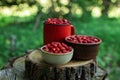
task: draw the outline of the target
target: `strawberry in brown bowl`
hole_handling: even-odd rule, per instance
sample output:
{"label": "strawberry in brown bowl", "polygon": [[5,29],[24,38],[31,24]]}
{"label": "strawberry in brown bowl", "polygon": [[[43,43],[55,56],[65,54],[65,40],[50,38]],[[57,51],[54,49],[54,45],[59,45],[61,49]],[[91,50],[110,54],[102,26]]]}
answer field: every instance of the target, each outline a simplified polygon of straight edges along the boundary
{"label": "strawberry in brown bowl", "polygon": [[65,38],[65,43],[73,47],[74,48],[74,52],[73,59],[78,60],[82,60],[95,59],[98,53],[100,42],[101,44],[102,40],[98,38],[93,36],[81,35],[71,35],[73,36],[69,36]]}

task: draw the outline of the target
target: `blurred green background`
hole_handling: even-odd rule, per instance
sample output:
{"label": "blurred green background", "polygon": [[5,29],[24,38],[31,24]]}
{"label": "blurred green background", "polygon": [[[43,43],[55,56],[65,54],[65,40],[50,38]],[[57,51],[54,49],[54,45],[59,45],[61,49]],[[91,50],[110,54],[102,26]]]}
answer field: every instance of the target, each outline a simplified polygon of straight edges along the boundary
{"label": "blurred green background", "polygon": [[101,67],[103,67],[108,73],[108,75],[107,80],[120,80],[120,76],[119,78],[120,72],[120,37],[119,39],[120,33],[120,4],[119,0],[0,0],[0,68],[2,68],[5,63],[12,57],[23,55],[26,50],[35,49],[39,47],[43,44],[43,24],[44,20],[50,17],[65,18],[71,21],[71,23],[75,26],[76,30],[76,34],[80,34],[97,36],[103,40],[102,44],[100,46],[99,54],[97,58],[97,61]]}

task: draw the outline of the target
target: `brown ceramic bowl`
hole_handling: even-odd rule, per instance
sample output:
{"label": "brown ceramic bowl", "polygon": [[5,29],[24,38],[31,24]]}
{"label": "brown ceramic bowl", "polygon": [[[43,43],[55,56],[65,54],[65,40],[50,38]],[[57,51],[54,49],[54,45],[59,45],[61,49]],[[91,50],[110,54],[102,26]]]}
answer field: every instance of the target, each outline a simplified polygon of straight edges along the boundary
{"label": "brown ceramic bowl", "polygon": [[[65,43],[68,45],[72,46],[74,48],[74,52],[73,57],[72,59],[77,60],[83,60],[96,59],[97,53],[98,55],[99,46],[102,41],[102,40],[98,38],[93,36],[88,36],[90,37],[91,37],[95,38],[99,40],[98,42],[90,43],[78,43],[80,42],[77,43],[69,41],[68,38],[72,37],[70,36],[69,36],[65,38]],[[86,36],[88,35],[71,35],[74,36]]]}

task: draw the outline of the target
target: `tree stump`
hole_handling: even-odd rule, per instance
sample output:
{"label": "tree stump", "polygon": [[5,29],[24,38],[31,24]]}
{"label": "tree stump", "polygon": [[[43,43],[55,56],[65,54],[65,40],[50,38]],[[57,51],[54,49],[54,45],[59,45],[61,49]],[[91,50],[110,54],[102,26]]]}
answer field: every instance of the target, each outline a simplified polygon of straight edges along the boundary
{"label": "tree stump", "polygon": [[[107,74],[106,73],[106,72],[97,65],[96,64],[93,60],[85,61],[71,61],[70,63],[63,65],[56,66],[48,64],[43,61],[42,62],[42,58],[40,54],[39,50],[33,50],[35,51],[30,51],[26,52],[29,53],[22,56],[11,59],[4,67],[1,71],[0,69],[0,80],[105,80]],[[29,78],[24,78],[27,77]]]}
{"label": "tree stump", "polygon": [[36,50],[32,52],[27,55],[25,61],[25,75],[27,79],[28,77],[28,80],[92,80],[92,77],[93,79],[95,72],[96,74],[96,68],[97,66],[94,60],[82,61],[73,61],[73,60],[66,64],[62,65],[52,65],[45,62],[43,60],[41,56],[41,52],[38,50]]}

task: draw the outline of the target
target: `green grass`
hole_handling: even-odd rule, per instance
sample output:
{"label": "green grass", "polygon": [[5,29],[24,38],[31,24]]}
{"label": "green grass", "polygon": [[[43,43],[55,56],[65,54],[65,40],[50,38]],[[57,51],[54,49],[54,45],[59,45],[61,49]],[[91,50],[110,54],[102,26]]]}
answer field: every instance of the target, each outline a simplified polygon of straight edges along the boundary
{"label": "green grass", "polygon": [[[40,45],[41,45],[43,41],[42,36],[42,32],[43,34],[42,28],[43,28],[41,24],[36,31],[33,31],[33,28],[34,24],[32,23],[28,23],[26,24],[14,25],[6,27],[0,28],[0,56],[1,54],[0,59],[1,63],[0,61],[0,66],[4,65],[2,64],[8,61],[10,57],[17,56],[24,54],[25,51],[30,49],[34,49],[40,47]],[[10,44],[11,46],[10,38],[12,35],[16,38],[15,41],[15,48],[14,53],[10,54]]]}
{"label": "green grass", "polygon": [[[119,59],[120,53],[119,55],[120,51],[119,47],[120,42],[119,38],[120,32],[120,27],[119,29],[120,23],[120,19],[112,19],[100,18],[98,19],[91,19],[88,21],[84,21],[84,22],[80,20],[71,20],[71,23],[75,26],[76,30],[76,34],[91,35],[96,36],[102,39],[102,44],[100,45],[99,56],[98,54],[97,60],[101,67],[102,67],[108,71],[109,73],[108,77],[109,77],[110,80],[119,80],[119,76],[120,68],[117,66],[120,66],[120,57]],[[23,55],[25,51],[31,49],[35,49],[39,47],[43,44],[43,21],[40,22],[40,25],[36,31],[33,30],[34,23],[30,23],[15,25],[10,25],[6,27],[1,27],[0,30],[0,67],[10,59],[10,57]],[[15,49],[13,53],[11,55],[10,52],[10,36],[13,35],[14,35],[15,39],[16,37],[15,44]]]}

